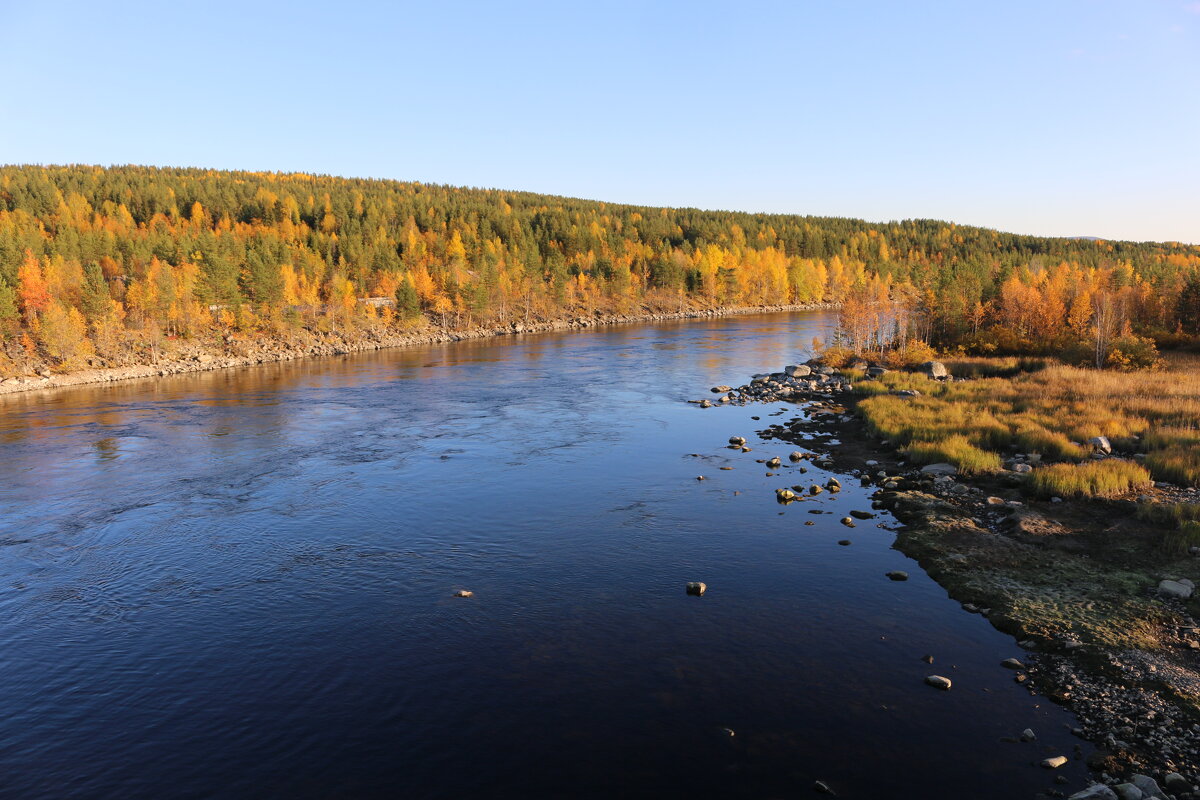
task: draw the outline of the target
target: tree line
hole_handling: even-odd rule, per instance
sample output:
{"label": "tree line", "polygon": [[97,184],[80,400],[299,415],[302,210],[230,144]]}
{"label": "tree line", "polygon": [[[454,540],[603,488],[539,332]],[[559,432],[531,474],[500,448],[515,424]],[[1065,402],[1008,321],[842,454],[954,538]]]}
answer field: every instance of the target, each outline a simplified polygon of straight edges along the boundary
{"label": "tree line", "polygon": [[631,206],[519,192],[328,176],[140,167],[0,166],[0,329],[5,344],[0,371],[43,359],[67,367],[135,360],[173,340],[222,336],[286,336],[289,332],[437,326],[453,329],[599,313],[825,302],[844,304],[863,347],[900,337],[975,352],[1043,352],[1106,341],[1103,363],[1121,343],[1179,344],[1200,334],[1200,248],[1191,245],[1031,237],[928,220],[873,223],[852,219]]}

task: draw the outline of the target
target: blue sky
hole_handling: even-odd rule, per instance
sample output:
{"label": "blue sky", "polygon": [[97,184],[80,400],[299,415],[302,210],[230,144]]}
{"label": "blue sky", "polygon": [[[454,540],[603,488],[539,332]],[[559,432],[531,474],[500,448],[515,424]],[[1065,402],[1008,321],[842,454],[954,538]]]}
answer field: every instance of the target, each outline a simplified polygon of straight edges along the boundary
{"label": "blue sky", "polygon": [[1078,0],[915,2],[574,2],[272,3],[115,3],[0,0],[0,42],[5,70],[0,86],[0,163],[131,163],[313,172],[528,190],[622,202],[889,219],[937,218],[1027,233],[1200,242],[1200,3],[1189,0]]}

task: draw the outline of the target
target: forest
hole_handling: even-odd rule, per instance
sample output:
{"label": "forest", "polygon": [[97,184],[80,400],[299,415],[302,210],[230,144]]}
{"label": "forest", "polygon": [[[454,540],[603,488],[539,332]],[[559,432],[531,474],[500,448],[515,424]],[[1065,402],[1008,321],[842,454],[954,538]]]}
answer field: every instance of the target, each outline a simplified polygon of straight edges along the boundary
{"label": "forest", "polygon": [[1106,368],[1152,364],[1158,348],[1194,346],[1200,331],[1200,246],[1026,236],[930,220],[873,223],[853,219],[633,206],[520,192],[302,174],[73,165],[0,167],[0,374],[22,374],[47,363],[61,370],[149,361],[172,342],[286,337],[294,331],[453,330],[591,315],[827,302],[843,306],[840,346],[861,353],[921,345],[957,353],[1053,355]]}

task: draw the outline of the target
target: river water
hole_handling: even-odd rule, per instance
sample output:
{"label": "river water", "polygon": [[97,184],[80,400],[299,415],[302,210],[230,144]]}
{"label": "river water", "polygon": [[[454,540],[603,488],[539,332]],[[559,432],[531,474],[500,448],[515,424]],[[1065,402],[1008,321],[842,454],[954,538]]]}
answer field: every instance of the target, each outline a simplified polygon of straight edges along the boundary
{"label": "river water", "polygon": [[[755,437],[781,406],[700,409],[683,401],[805,357],[811,340],[834,324],[826,311],[645,325],[447,344],[0,399],[0,796],[28,798],[299,797],[807,797],[820,779],[844,797],[1019,798],[1053,787],[1056,773],[1084,783],[1078,760],[1052,774],[1035,763],[1048,755],[1072,755],[1071,715],[1016,685],[999,661],[1020,653],[1011,639],[965,611],[892,546],[893,534],[870,520],[849,531],[837,520],[870,502],[856,482],[816,503],[777,505],[773,489],[787,482],[753,461],[793,449]],[[736,453],[723,447],[733,433],[749,437],[754,453]],[[923,685],[932,671],[953,678],[949,693]],[[1007,743],[1027,727],[1038,732],[1036,744]],[[704,598],[684,594],[690,579],[708,583]],[[892,568],[910,572],[907,583],[885,578]]]}

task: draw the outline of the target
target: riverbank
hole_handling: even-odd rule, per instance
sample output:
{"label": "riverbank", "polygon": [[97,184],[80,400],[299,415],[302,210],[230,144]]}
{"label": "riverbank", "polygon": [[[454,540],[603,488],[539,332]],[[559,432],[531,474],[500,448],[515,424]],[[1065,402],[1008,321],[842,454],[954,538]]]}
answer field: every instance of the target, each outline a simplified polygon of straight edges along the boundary
{"label": "riverbank", "polygon": [[228,335],[212,341],[197,340],[172,342],[172,350],[147,363],[89,369],[56,374],[46,367],[39,368],[35,376],[12,376],[0,381],[0,395],[157,377],[367,351],[523,334],[589,329],[604,326],[753,314],[828,309],[834,304],[814,304],[693,309],[684,311],[586,315],[532,322],[514,322],[503,325],[456,330],[442,330],[431,327],[398,333],[371,329],[325,332],[299,329],[284,336],[247,338]]}
{"label": "riverbank", "polygon": [[[1200,774],[1200,631],[1189,591],[1172,592],[1200,576],[1195,548],[1173,548],[1161,516],[1146,511],[1192,506],[1200,499],[1195,489],[1161,481],[1102,497],[1047,496],[1035,490],[1042,459],[1011,449],[996,469],[960,470],[943,463],[917,469],[919,451],[902,438],[888,439],[872,428],[893,405],[913,413],[936,384],[921,375],[895,375],[886,382],[857,370],[832,371],[823,382],[776,372],[733,390],[730,403],[808,401],[806,424],[771,424],[758,435],[825,452],[830,467],[877,488],[873,501],[904,523],[893,546],[914,559],[968,612],[982,614],[998,629],[1012,635],[1026,654],[1013,665],[1015,681],[1075,711],[1081,726],[1073,733],[1095,745],[1095,753],[1076,752],[1099,780],[1124,792],[1120,797],[1145,797],[1120,784],[1151,777],[1174,798],[1194,797],[1193,783]],[[1135,435],[1085,463],[1137,462],[1131,449],[1141,438]],[[937,420],[951,421],[952,410],[929,402]],[[886,408],[863,408],[869,398],[887,397]],[[953,390],[971,398],[972,389],[968,380]],[[1136,386],[1128,385],[1128,395],[1140,395]],[[963,418],[978,425],[977,413]]]}

